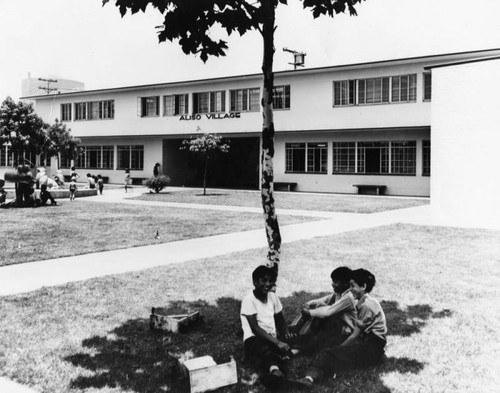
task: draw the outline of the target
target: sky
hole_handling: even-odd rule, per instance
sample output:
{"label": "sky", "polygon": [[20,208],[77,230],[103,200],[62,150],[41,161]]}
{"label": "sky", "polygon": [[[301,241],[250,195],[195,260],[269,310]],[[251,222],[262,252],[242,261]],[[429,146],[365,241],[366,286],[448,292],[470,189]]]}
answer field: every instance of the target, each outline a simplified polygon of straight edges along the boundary
{"label": "sky", "polygon": [[[159,44],[155,27],[162,22],[161,14],[152,9],[145,14],[127,15],[122,19],[112,0],[103,8],[101,0],[0,0],[0,99],[10,96],[16,100],[21,96],[21,81],[30,73],[32,77],[73,79],[84,82],[86,90],[259,73],[262,60],[262,40],[259,32],[253,31],[241,37],[236,33],[229,37],[227,57],[211,58],[204,64],[198,56],[185,55],[178,44],[169,42]],[[291,70],[292,55],[282,48],[306,52],[306,68],[485,49],[500,48],[500,0],[366,0],[357,6],[358,16],[340,15],[334,18],[322,17],[315,20],[309,11],[303,10],[301,0],[289,0],[289,6],[279,5],[277,12],[274,71]]]}

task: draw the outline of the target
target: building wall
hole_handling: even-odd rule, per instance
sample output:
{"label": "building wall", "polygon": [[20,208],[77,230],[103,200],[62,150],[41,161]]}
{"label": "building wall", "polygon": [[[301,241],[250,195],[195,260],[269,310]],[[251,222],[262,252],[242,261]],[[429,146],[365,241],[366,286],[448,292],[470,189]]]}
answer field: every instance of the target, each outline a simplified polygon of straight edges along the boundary
{"label": "building wall", "polygon": [[[386,195],[430,196],[430,176],[422,176],[422,140],[429,140],[429,130],[427,126],[419,129],[399,129],[374,132],[373,130],[340,132],[331,131],[327,132],[301,133],[296,133],[277,136],[275,142],[276,151],[274,160],[275,176],[275,182],[297,182],[297,191],[320,192],[358,193],[354,184],[375,184],[387,186]],[[378,175],[356,174],[332,174],[333,166],[333,151],[332,142],[375,141],[400,141],[403,140],[413,140],[417,142],[416,157],[416,175],[409,176],[403,175]],[[285,144],[294,142],[300,143],[307,142],[326,142],[328,147],[328,168],[326,174],[290,173],[285,173]]]}
{"label": "building wall", "polygon": [[500,60],[486,61],[433,69],[432,113],[431,158],[432,177],[431,182],[431,204],[435,211],[450,219],[464,221],[472,225],[491,226],[499,227],[500,207],[498,200],[500,193],[500,182],[498,178],[498,158],[495,151],[500,144],[500,101],[497,94],[500,89]]}

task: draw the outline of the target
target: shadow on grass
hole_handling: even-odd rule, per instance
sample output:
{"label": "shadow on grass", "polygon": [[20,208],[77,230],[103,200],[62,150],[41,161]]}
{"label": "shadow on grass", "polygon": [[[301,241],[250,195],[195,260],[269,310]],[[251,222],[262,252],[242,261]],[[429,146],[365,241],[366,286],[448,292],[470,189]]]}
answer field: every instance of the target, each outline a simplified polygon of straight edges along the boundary
{"label": "shadow on grass", "polygon": [[[232,298],[219,298],[216,305],[210,305],[203,301],[171,303],[168,308],[169,314],[187,313],[200,310],[204,317],[204,323],[192,326],[178,334],[149,330],[148,318],[130,320],[112,330],[105,336],[96,336],[83,340],[83,352],[66,357],[67,362],[86,371],[72,381],[70,387],[76,389],[92,389],[117,388],[137,393],[168,392],[189,392],[189,382],[185,379],[181,379],[178,369],[178,358],[190,352],[195,356],[211,355],[218,364],[228,362],[232,354],[238,365],[239,383],[219,390],[221,392],[241,393],[251,391],[256,392],[265,392],[264,388],[257,383],[252,387],[256,370],[244,358],[242,347],[242,336],[239,315],[240,301]],[[340,375],[334,380],[325,380],[322,386],[318,386],[317,392],[329,392],[333,390],[340,392],[352,392],[365,391],[366,386],[370,386],[370,392],[387,392],[391,391],[381,381],[380,374],[392,371],[403,373],[418,373],[425,365],[411,358],[393,358],[389,357],[379,366],[363,371],[353,371]],[[435,312],[427,305],[414,305],[404,310],[399,308],[397,302],[381,302],[387,316],[389,335],[406,336],[418,333],[429,318],[443,318],[452,314],[447,310]],[[297,310],[304,301],[322,295],[300,292],[282,300],[285,310]],[[310,359],[309,357],[297,357],[290,368],[290,377],[296,377]],[[290,311],[286,316],[291,320],[294,316]]]}

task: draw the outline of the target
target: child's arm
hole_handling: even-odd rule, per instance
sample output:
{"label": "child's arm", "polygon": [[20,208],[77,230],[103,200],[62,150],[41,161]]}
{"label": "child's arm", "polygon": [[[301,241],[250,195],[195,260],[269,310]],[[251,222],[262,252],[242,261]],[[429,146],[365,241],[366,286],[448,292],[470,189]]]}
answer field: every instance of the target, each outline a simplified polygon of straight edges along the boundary
{"label": "child's arm", "polygon": [[356,327],[346,340],[340,345],[343,346],[349,345],[355,342],[357,338],[361,335],[362,331],[360,328]]}
{"label": "child's arm", "polygon": [[330,294],[332,295],[327,295],[323,297],[315,299],[309,300],[309,301],[305,303],[304,308],[310,309],[314,309],[318,307],[327,305],[331,298],[335,294]]}
{"label": "child's arm", "polygon": [[340,314],[346,310],[354,308],[354,304],[352,299],[348,296],[344,296],[332,305],[322,306],[312,310],[303,310],[303,315],[306,316],[307,314],[311,317],[318,318],[326,318],[336,314]]}
{"label": "child's arm", "polygon": [[252,331],[256,336],[264,339],[270,342],[276,346],[281,352],[285,353],[290,351],[290,347],[285,343],[272,336],[264,330],[258,325],[256,313],[252,315],[245,315],[249,323],[250,327]]}

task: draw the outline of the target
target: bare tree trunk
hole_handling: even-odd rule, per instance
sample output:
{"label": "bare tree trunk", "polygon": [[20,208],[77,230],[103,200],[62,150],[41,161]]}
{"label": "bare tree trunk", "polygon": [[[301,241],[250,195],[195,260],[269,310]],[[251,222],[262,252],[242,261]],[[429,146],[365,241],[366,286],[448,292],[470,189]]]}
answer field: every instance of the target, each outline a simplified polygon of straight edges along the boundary
{"label": "bare tree trunk", "polygon": [[262,32],[263,36],[263,45],[264,51],[262,68],[264,80],[262,106],[263,107],[262,151],[261,163],[262,167],[261,192],[262,204],[264,212],[266,236],[268,243],[268,264],[277,269],[280,260],[281,238],[278,221],[275,209],[273,191],[274,187],[273,183],[274,179],[273,161],[274,153],[274,135],[273,110],[272,106],[274,81],[273,70],[274,42],[275,16],[275,9],[272,1],[265,0],[261,2],[265,16]]}

